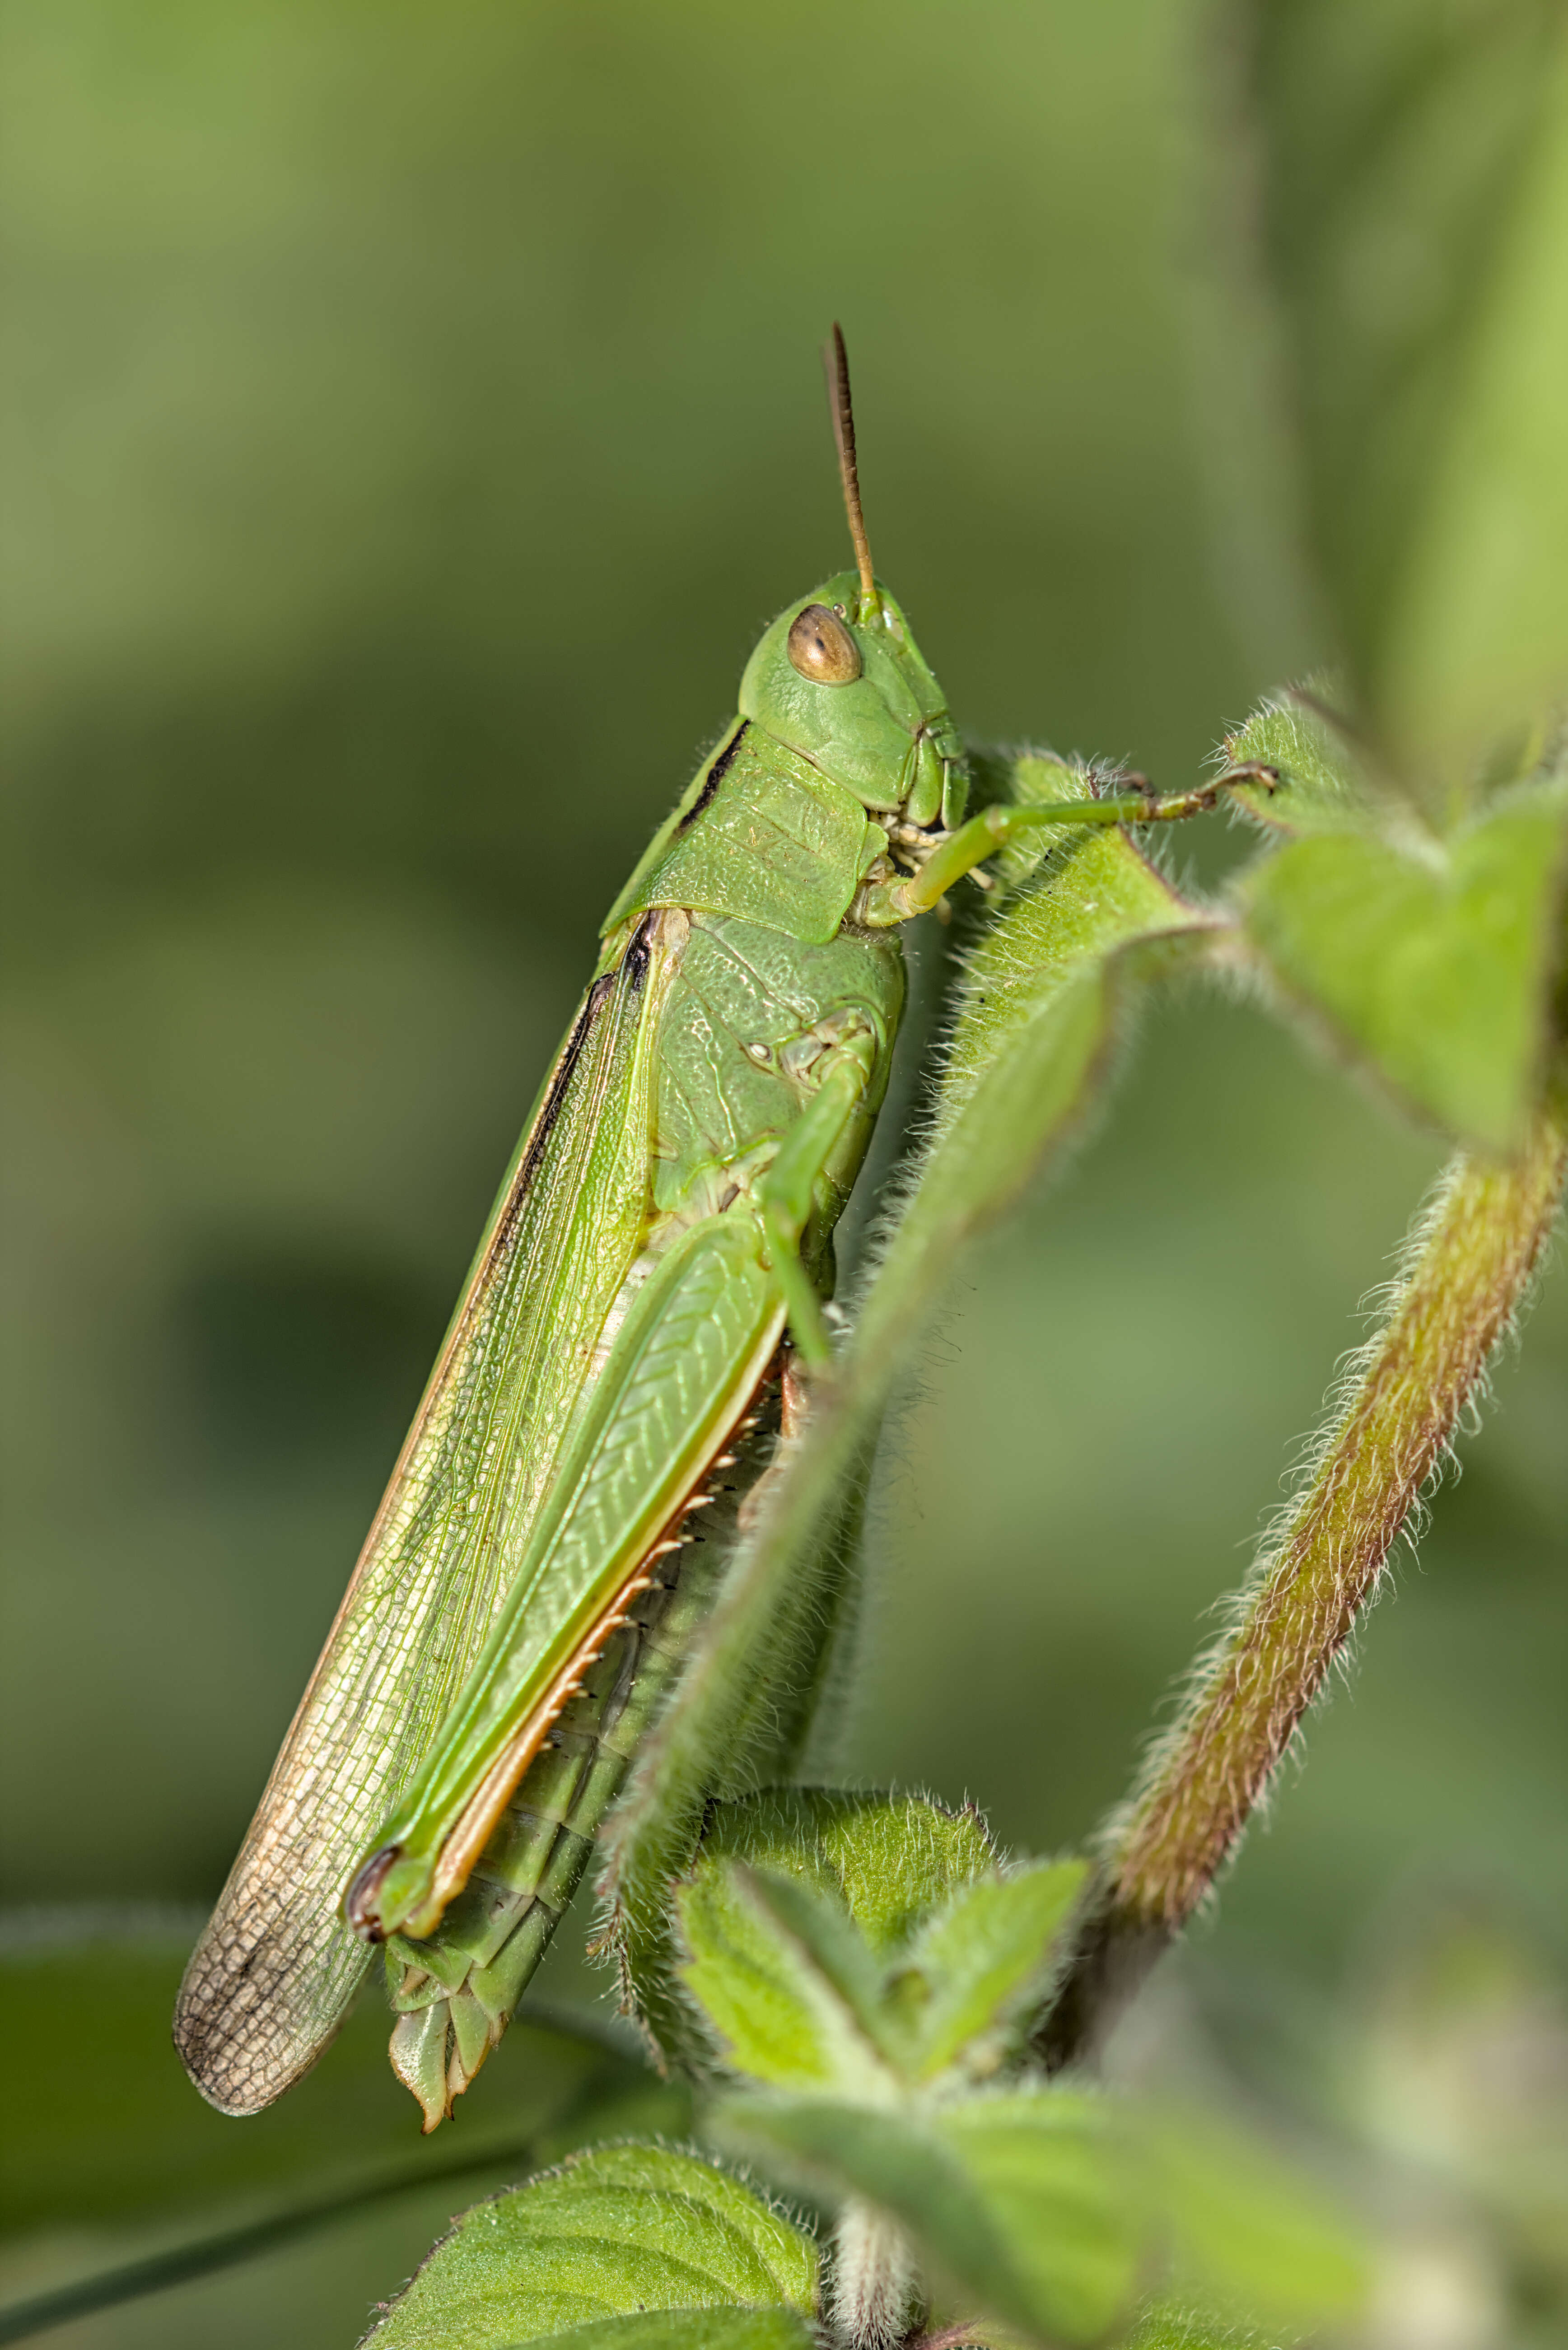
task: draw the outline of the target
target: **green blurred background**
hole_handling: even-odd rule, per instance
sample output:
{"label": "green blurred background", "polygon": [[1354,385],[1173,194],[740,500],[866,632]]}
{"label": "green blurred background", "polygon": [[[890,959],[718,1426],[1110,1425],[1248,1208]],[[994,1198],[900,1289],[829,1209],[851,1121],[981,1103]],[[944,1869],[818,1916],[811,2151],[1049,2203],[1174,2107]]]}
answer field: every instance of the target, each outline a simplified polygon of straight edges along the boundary
{"label": "green blurred background", "polygon": [[[872,540],[971,735],[1122,755],[1168,785],[1185,781],[1261,691],[1321,656],[1305,597],[1271,536],[1279,488],[1210,397],[1213,331],[1203,13],[1175,0],[743,11],[714,5],[222,5],[15,0],[4,9],[10,288],[8,711],[5,1896],[14,1904],[207,1902],[220,1884],[374,1507],[510,1143],[591,961],[596,920],[724,715],[758,625],[845,556],[816,348],[835,315],[850,338]],[[1039,1850],[1079,1840],[1121,1791],[1154,1711],[1211,1623],[1438,1155],[1251,1007],[1193,993],[1151,1016],[1098,1139],[964,1277],[893,1448],[877,1514],[878,1592],[853,1771],[978,1800],[1006,1839]],[[1568,1302],[1554,1287],[1421,1555],[1370,1621],[1353,1689],[1321,1716],[1188,1969],[1216,2032],[1356,2002],[1368,1955],[1451,1886],[1552,1965],[1565,1955]],[[435,2225],[427,2210],[392,2249],[296,2257],[57,2337],[62,2342],[343,2340]],[[1215,826],[1179,852],[1211,880],[1241,845]],[[556,1995],[596,1995],[563,1963]]]}

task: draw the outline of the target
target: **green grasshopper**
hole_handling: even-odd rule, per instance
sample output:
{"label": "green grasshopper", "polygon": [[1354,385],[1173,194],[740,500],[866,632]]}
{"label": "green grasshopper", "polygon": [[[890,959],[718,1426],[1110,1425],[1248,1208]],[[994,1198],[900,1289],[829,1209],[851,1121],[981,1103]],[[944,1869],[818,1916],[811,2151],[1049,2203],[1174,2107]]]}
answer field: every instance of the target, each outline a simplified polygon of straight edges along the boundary
{"label": "green grasshopper", "polygon": [[686,1523],[727,1473],[743,1489],[832,1363],[833,1237],[884,1098],[906,985],[899,931],[1026,827],[1173,817],[1212,805],[1216,788],[991,808],[965,822],[965,755],[938,683],[872,565],[860,502],[846,361],[836,327],[828,364],[840,471],[856,564],[789,607],[765,631],[742,673],[737,712],[607,915],[599,964],[507,1171],[458,1309],[327,1641],[178,2000],[175,2041],[197,2087],[221,2111],[248,2115],[279,2096],[322,2053],[350,2003],[375,1944],[385,1944],[397,2016],[390,2056],[434,2127],[498,2041],[581,1874],[640,1734],[669,1693],[715,1577]]}

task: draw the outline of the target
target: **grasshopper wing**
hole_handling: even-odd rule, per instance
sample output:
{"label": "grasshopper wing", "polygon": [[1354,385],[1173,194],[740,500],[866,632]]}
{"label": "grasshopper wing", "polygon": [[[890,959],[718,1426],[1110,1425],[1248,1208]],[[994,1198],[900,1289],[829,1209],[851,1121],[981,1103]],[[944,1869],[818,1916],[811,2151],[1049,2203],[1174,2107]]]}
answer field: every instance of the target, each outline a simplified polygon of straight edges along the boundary
{"label": "grasshopper wing", "polygon": [[594,983],[551,1074],[501,1191],[462,1298],[347,1592],[230,1877],[185,1973],[173,2020],[176,2044],[195,2084],[211,2104],[234,2116],[255,2112],[280,2095],[322,2053],[345,2014],[371,1955],[342,1919],[339,1900],[356,1864],[423,1759],[497,1617],[588,1382],[599,1331],[641,1245],[648,1209],[654,1054],[660,1010],[678,947],[663,945],[659,916],[641,924],[617,967]]}

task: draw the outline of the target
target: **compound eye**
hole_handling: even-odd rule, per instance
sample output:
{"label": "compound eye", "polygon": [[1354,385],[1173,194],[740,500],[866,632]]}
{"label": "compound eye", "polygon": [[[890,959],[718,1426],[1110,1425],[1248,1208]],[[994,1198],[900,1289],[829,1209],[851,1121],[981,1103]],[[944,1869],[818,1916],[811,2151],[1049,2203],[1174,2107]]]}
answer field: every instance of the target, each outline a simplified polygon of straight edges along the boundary
{"label": "compound eye", "polygon": [[815,602],[804,608],[793,623],[786,642],[790,660],[798,672],[813,681],[832,685],[848,684],[860,677],[862,667],[859,650],[850,631],[830,608]]}

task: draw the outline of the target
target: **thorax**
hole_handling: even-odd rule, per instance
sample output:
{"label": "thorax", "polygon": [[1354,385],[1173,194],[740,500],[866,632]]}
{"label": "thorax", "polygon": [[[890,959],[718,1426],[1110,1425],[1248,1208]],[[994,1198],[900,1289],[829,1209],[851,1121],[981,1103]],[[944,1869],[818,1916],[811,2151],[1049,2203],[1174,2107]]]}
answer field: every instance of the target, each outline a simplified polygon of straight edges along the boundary
{"label": "thorax", "polygon": [[827,1170],[828,1188],[843,1201],[858,1170],[886,1087],[905,989],[902,951],[896,936],[842,929],[829,941],[811,943],[742,918],[694,910],[672,919],[688,922],[662,1014],[655,1120],[653,1204],[657,1215],[723,1212],[768,1158],[804,1107],[835,1050],[854,1042],[869,1061],[870,1076],[859,1110]]}

